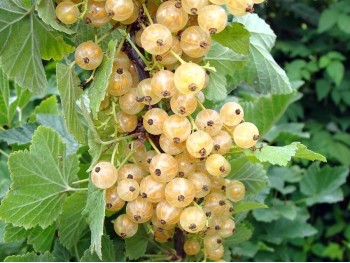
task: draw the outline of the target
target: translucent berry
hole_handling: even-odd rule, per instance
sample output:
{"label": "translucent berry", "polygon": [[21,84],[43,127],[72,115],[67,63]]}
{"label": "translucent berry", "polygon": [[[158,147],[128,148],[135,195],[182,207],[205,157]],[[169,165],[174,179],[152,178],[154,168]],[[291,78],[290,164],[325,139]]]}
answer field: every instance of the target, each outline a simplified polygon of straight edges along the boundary
{"label": "translucent berry", "polygon": [[56,15],[56,16],[63,24],[67,24],[68,25],[73,24],[78,20],[80,13],[78,8],[75,3],[69,2],[62,2],[58,4],[55,11]]}
{"label": "translucent berry", "polygon": [[193,233],[197,233],[201,231],[205,228],[207,219],[205,214],[201,208],[192,206],[193,207],[188,207],[184,209],[181,215],[180,220],[180,224],[183,229],[188,232]]}
{"label": "translucent berry", "polygon": [[140,186],[140,193],[141,197],[152,203],[157,203],[164,199],[165,193],[165,184],[154,180],[152,176],[147,176],[141,181]]}
{"label": "translucent berry", "polygon": [[118,174],[117,170],[112,163],[103,161],[104,162],[100,162],[93,167],[91,174],[91,179],[94,185],[98,188],[103,189],[107,189],[113,186],[117,180],[118,176]]}
{"label": "translucent berry", "polygon": [[148,221],[152,218],[153,214],[153,207],[152,203],[151,203],[139,196],[134,200],[129,202],[128,202],[126,206],[126,213],[133,222],[138,223],[144,223]]}
{"label": "translucent berry", "polygon": [[225,188],[226,195],[228,199],[234,202],[238,202],[242,200],[244,198],[245,194],[245,187],[243,183],[239,181],[235,180],[233,180],[226,184],[226,190]]}
{"label": "translucent berry", "polygon": [[175,178],[172,180],[166,185],[165,190],[165,197],[169,204],[170,204],[175,207],[185,207],[189,205],[194,199],[195,192],[195,188],[192,182],[184,178]]}
{"label": "translucent berry", "polygon": [[234,141],[238,147],[245,148],[249,148],[255,146],[259,138],[259,133],[258,129],[253,123],[245,122],[240,124],[234,129],[233,136]]}
{"label": "translucent berry", "polygon": [[107,13],[113,20],[118,21],[122,21],[127,19],[132,15],[134,8],[134,4],[132,0],[106,0],[105,4],[105,8]]}
{"label": "translucent berry", "polygon": [[165,111],[159,108],[153,108],[149,110],[148,110],[144,116],[143,119],[143,125],[147,132],[154,135],[160,135],[163,131],[163,124],[168,115]]}
{"label": "translucent berry", "polygon": [[124,239],[127,238],[129,238],[135,235],[138,229],[138,224],[131,221],[129,217],[125,214],[122,214],[115,219],[114,223],[114,227],[115,231],[118,235]]}
{"label": "translucent berry", "polygon": [[117,190],[117,186],[112,186],[112,187],[107,189],[105,193],[106,207],[107,210],[112,211],[117,211],[121,210],[124,206],[125,205],[125,201],[121,199],[118,195]]}
{"label": "translucent berry", "polygon": [[204,158],[208,156],[211,152],[213,148],[213,141],[209,134],[203,131],[197,131],[193,133],[187,138],[186,145],[186,147],[188,151],[193,157],[198,158]]}
{"label": "translucent berry", "polygon": [[154,180],[163,183],[171,181],[177,174],[178,172],[178,165],[176,159],[170,155],[165,153],[161,153],[153,157],[149,167],[149,170],[150,174]]}
{"label": "translucent berry", "polygon": [[175,86],[180,93],[185,94],[195,94],[199,92],[200,90],[204,88],[205,84],[205,74],[206,76],[204,69],[200,66],[196,64],[192,63],[184,63],[177,68],[175,72],[174,78]]}
{"label": "translucent berry", "polygon": [[161,200],[163,201],[159,202],[156,208],[156,214],[162,225],[173,225],[179,222],[181,213],[182,213],[183,209],[184,208],[176,207],[175,207],[170,204],[165,200]]}
{"label": "translucent berry", "polygon": [[225,125],[230,126],[235,126],[239,124],[243,121],[244,116],[244,112],[243,109],[238,103],[234,102],[228,102],[223,105],[220,111],[220,116],[223,121]]}
{"label": "translucent berry", "polygon": [[211,45],[211,38],[208,32],[203,30],[203,29],[198,26],[192,26],[183,31],[181,35],[181,41],[180,41],[183,52],[187,54],[189,57],[194,58],[198,58],[202,57],[208,53],[210,49]]}
{"label": "translucent berry", "polygon": [[130,179],[124,179],[119,182],[118,183],[117,188],[118,194],[121,199],[125,201],[131,201],[136,199],[139,193],[139,185],[136,180]]}
{"label": "translucent berry", "polygon": [[186,240],[184,244],[184,250],[187,255],[192,256],[197,255],[200,251],[201,247],[199,242],[198,241],[194,239],[189,239],[191,240]]}
{"label": "translucent berry", "polygon": [[91,41],[87,41],[87,42],[82,43],[76,48],[75,55],[75,60],[79,67],[80,67],[85,70],[92,70],[97,68],[102,62],[103,58],[103,54],[101,48],[95,43]]}
{"label": "translucent berry", "polygon": [[171,32],[166,26],[159,24],[154,24],[149,26],[142,32],[141,39],[141,43],[143,48],[148,52],[153,55],[159,55],[163,54],[168,51],[171,47],[173,41]]}
{"label": "translucent berry", "polygon": [[168,117],[164,120],[163,127],[163,132],[164,134],[167,138],[175,143],[179,143],[183,142],[187,139],[191,132],[191,124],[189,120],[185,117],[181,117],[177,115],[172,115]]}
{"label": "translucent berry", "polygon": [[160,5],[157,11],[156,17],[157,23],[161,24],[165,26],[172,32],[177,32],[181,30],[186,26],[188,19],[188,15],[182,8],[180,1],[166,1]]}

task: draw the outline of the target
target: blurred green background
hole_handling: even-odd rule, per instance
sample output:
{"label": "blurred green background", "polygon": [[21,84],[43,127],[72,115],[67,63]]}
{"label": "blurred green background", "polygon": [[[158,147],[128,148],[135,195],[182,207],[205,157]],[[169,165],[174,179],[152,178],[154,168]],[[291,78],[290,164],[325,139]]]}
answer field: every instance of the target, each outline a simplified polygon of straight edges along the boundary
{"label": "blurred green background", "polygon": [[[279,0],[277,1],[267,1],[267,5],[260,5],[255,11],[270,24],[277,36],[277,44],[273,51],[274,58],[286,71],[291,81],[304,82],[299,90],[302,95],[300,99],[290,106],[278,126],[287,127],[285,131],[281,128],[278,135],[270,133],[277,145],[284,145],[294,140],[301,141],[310,148],[325,155],[329,161],[327,165],[312,164],[307,162],[293,162],[289,168],[273,168],[269,170],[270,187],[261,196],[269,206],[269,210],[255,210],[250,216],[254,233],[251,240],[231,250],[233,260],[272,261],[350,261],[350,189],[350,176],[340,172],[341,167],[350,167],[350,69],[349,65],[350,45],[350,1],[316,0]],[[305,194],[313,192],[322,193],[312,198],[300,198],[301,193]],[[325,180],[326,173],[332,175],[330,180]]]}

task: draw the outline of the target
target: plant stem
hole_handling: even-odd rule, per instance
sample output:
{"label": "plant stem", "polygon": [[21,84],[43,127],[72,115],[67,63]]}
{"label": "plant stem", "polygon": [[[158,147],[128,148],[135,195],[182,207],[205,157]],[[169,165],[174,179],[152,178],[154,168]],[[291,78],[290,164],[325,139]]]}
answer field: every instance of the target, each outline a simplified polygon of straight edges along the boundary
{"label": "plant stem", "polygon": [[206,110],[205,106],[200,102],[198,98],[197,97],[197,102],[199,106],[202,110]]}
{"label": "plant stem", "polygon": [[127,136],[121,137],[120,137],[110,141],[99,141],[99,143],[101,143],[103,145],[107,145],[118,142],[125,140],[132,139],[136,136],[140,134],[141,133],[135,133]]}
{"label": "plant stem", "polygon": [[182,59],[177,53],[172,50],[170,50],[170,52],[177,60],[178,58],[178,61],[182,64],[188,63]]}
{"label": "plant stem", "polygon": [[82,191],[86,191],[89,189],[87,188],[69,188],[68,191],[75,192]]}
{"label": "plant stem", "polygon": [[111,159],[111,163],[114,165],[115,161],[115,156],[119,145],[117,142],[113,150]]}
{"label": "plant stem", "polygon": [[9,154],[8,154],[2,150],[0,148],[0,154],[1,154],[7,158],[8,159],[9,158]]}
{"label": "plant stem", "polygon": [[160,151],[149,136],[150,135],[146,134],[146,137],[148,141],[151,145],[154,150],[159,154],[162,153]]}
{"label": "plant stem", "polygon": [[115,26],[120,24],[118,23],[117,22],[114,26],[103,35],[98,39],[95,40],[96,44],[98,44],[111,34],[116,28],[117,30],[117,26]]}
{"label": "plant stem", "polygon": [[5,127],[4,129],[1,125],[0,128],[0,130],[3,131],[5,131]]}
{"label": "plant stem", "polygon": [[127,156],[125,158],[120,164],[117,170],[118,172],[123,166],[130,158],[134,153],[136,150],[136,146],[134,149],[134,144],[131,146],[133,146],[131,150]]}
{"label": "plant stem", "polygon": [[133,42],[130,38],[129,36],[130,35],[126,36],[126,39],[128,42],[138,55],[148,68],[149,65],[149,62],[140,51]]}
{"label": "plant stem", "polygon": [[152,23],[153,25],[153,20],[152,19],[145,3],[142,4],[144,12],[146,15],[151,25]]}
{"label": "plant stem", "polygon": [[190,114],[188,117],[190,121],[192,126],[192,130],[199,130],[195,123],[195,122],[192,116]]}
{"label": "plant stem", "polygon": [[88,177],[87,179],[84,179],[73,182],[72,185],[77,184],[84,183],[89,181]]}

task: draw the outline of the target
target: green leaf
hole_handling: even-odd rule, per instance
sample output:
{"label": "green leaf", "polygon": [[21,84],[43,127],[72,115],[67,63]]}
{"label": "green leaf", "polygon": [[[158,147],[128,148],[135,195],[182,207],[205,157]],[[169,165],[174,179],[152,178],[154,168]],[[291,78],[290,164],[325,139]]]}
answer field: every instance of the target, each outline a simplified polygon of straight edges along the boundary
{"label": "green leaf", "polygon": [[227,85],[227,81],[225,76],[219,73],[215,72],[211,72],[209,76],[209,82],[207,86],[204,90],[206,98],[207,99],[213,101],[217,101],[224,100],[227,96],[227,91],[226,87]]}
{"label": "green leaf", "polygon": [[323,11],[319,19],[318,28],[318,32],[321,33],[322,33],[328,30],[333,27],[336,23],[339,15],[337,10],[335,9],[325,9],[327,10]]}
{"label": "green leaf", "polygon": [[87,220],[90,227],[91,233],[91,243],[90,250],[92,254],[96,252],[96,253],[102,261],[102,239],[104,222],[105,214],[105,191],[101,189],[96,188],[90,179],[88,189],[88,196],[86,206],[83,211],[83,215],[87,216]]}
{"label": "green leaf", "polygon": [[[116,251],[117,253],[116,247],[112,240],[107,236],[104,235],[102,238],[102,259],[99,258],[96,253],[92,253],[91,250],[85,250],[84,254],[80,260],[82,262],[115,262],[116,260]],[[119,253],[122,251],[118,251]]]}
{"label": "green leaf", "polygon": [[4,73],[0,67],[0,124],[1,126],[6,124],[10,128],[13,119],[18,109],[22,110],[26,106],[30,100],[32,93],[27,90],[22,89],[16,85],[15,88],[16,92],[16,96],[10,96],[10,86],[9,81],[5,73]]}
{"label": "green leaf", "polygon": [[31,229],[27,230],[22,227],[18,227],[14,226],[11,224],[6,224],[4,231],[4,241],[7,242],[21,241],[26,238],[27,238],[31,231],[32,231]]}
{"label": "green leaf", "polygon": [[79,145],[69,133],[68,133],[64,124],[64,120],[62,116],[60,115],[42,114],[38,114],[37,116],[37,120],[40,124],[51,128],[58,132],[66,146],[67,155],[73,154],[74,153],[79,149]]}
{"label": "green leaf", "polygon": [[31,244],[36,252],[41,252],[43,253],[51,250],[53,239],[54,241],[54,236],[56,228],[56,224],[52,224],[52,225],[44,229],[43,229],[39,226],[38,226],[33,229],[28,237],[28,241],[27,239],[28,244]]}
{"label": "green leaf", "polygon": [[53,252],[52,252],[55,262],[69,262],[71,257],[71,254],[69,250],[68,250],[61,244],[60,243],[58,239],[56,239],[54,246]]}
{"label": "green leaf", "polygon": [[319,101],[325,98],[329,93],[332,87],[331,83],[327,80],[323,79],[316,81],[316,89],[318,101]]}
{"label": "green leaf", "polygon": [[78,117],[77,107],[76,103],[82,93],[82,89],[78,86],[80,82],[79,79],[72,66],[70,66],[59,63],[56,68],[57,82],[58,87],[60,94],[63,108],[63,112],[67,129],[74,137],[78,142],[83,143],[85,142],[84,130],[82,125]]}
{"label": "green leaf", "polygon": [[275,61],[270,53],[276,39],[276,36],[266,22],[255,14],[249,14],[244,16],[235,18],[236,21],[244,25],[247,30],[251,33],[250,44],[250,55],[249,57],[250,61],[249,65],[240,72],[237,76],[239,80],[243,80],[248,84],[254,87],[257,91],[262,93],[285,94],[292,93],[293,91],[289,80],[285,72]]}
{"label": "green leaf", "polygon": [[21,126],[18,126],[20,127],[10,129],[0,132],[0,140],[6,141],[5,142],[9,145],[16,144],[21,145],[26,144],[31,142],[31,139],[37,127],[37,125],[33,124],[25,124]]}
{"label": "green leaf", "polygon": [[37,107],[35,107],[34,111],[31,116],[29,120],[34,121],[35,119],[35,115],[40,114],[59,114],[59,108],[58,110],[59,105],[57,99],[58,98],[54,95],[50,97],[49,97],[42,101],[41,102]]}
{"label": "green leaf", "polygon": [[249,54],[249,46],[250,40],[249,42],[250,35],[249,31],[245,29],[243,25],[235,22],[225,28],[222,32],[212,35],[212,39],[214,39],[214,40],[222,45],[231,49],[235,52],[239,54],[245,54],[245,55]]}
{"label": "green leaf", "polygon": [[37,254],[33,252],[31,252],[24,255],[17,255],[9,256],[6,258],[5,258],[4,262],[54,262],[54,259],[52,254],[48,252],[47,252],[43,254]]}
{"label": "green leaf", "polygon": [[350,18],[349,14],[341,13],[342,14],[337,14],[337,24],[341,31],[342,30],[344,33],[349,34],[350,34],[350,30],[349,26],[348,26],[350,22]]}
{"label": "green leaf", "polygon": [[72,51],[72,47],[65,43],[61,35],[57,32],[52,30],[37,17],[34,11],[34,5],[28,9],[20,0],[4,0],[0,2],[0,32],[2,36],[0,39],[0,61],[4,71],[9,77],[14,79],[17,84],[22,87],[37,93],[43,92],[48,84],[41,59],[61,59],[64,54],[68,54]]}
{"label": "green leaf", "polygon": [[245,241],[249,240],[252,236],[253,231],[251,226],[246,222],[242,222],[242,223],[236,225],[236,230],[232,236],[224,240],[224,246],[227,247],[231,247],[242,243]]}
{"label": "green leaf", "polygon": [[250,193],[257,193],[267,185],[268,180],[266,176],[266,172],[261,164],[257,163],[253,163],[249,161],[246,157],[240,157],[231,161],[230,160],[231,167],[233,167],[232,171],[227,177],[227,179],[232,179],[241,181],[243,183]]}
{"label": "green leaf", "polygon": [[297,210],[295,205],[293,202],[287,201],[282,201],[278,199],[273,199],[270,204],[268,210],[254,210],[253,213],[254,218],[258,221],[262,222],[266,222],[266,223],[274,221],[280,218],[285,218],[290,220],[294,220],[296,217]]}
{"label": "green leaf", "polygon": [[309,133],[303,131],[305,125],[302,123],[283,123],[272,127],[268,133],[264,136],[264,139],[268,140],[269,142],[282,141],[288,143],[295,140],[308,138],[310,137]]}
{"label": "green leaf", "polygon": [[253,123],[258,127],[260,135],[263,136],[279,121],[288,107],[293,101],[295,97],[295,94],[278,94],[272,94],[268,95],[256,97],[252,100],[246,101],[241,100],[240,103],[244,110],[245,119]]}
{"label": "green leaf", "polygon": [[306,174],[300,183],[300,189],[303,194],[306,195],[306,204],[311,205],[318,203],[332,203],[337,202],[343,200],[343,194],[340,186],[345,183],[349,172],[349,169],[346,167],[334,167],[326,166],[322,168],[319,167],[319,164],[314,164],[308,169]]}
{"label": "green leaf", "polygon": [[40,126],[34,134],[30,150],[20,151],[11,154],[9,160],[9,169],[11,174],[12,182],[11,189],[2,201],[0,208],[0,218],[16,226],[22,226],[26,228],[30,228],[39,225],[44,228],[52,224],[57,218],[61,212],[61,207],[67,195],[67,191],[74,190],[70,185],[76,179],[76,175],[79,169],[79,163],[76,155],[66,156],[65,147],[58,133],[49,128]]}
{"label": "green leaf", "polygon": [[333,61],[327,66],[326,71],[328,74],[332,79],[337,86],[339,86],[344,77],[345,69],[344,64],[339,61]]}
{"label": "green leaf", "polygon": [[86,204],[87,193],[80,193],[78,192],[68,197],[63,205],[62,210],[62,214],[60,218],[59,229],[59,239],[62,245],[69,249],[78,243],[84,232],[87,229],[88,225],[85,220],[82,214]]}
{"label": "green leaf", "polygon": [[264,204],[256,202],[239,202],[235,204],[234,205],[234,210],[233,214],[238,214],[244,212],[250,211],[251,210],[264,208],[268,208],[268,206]]}
{"label": "green leaf", "polygon": [[291,143],[293,144],[280,147],[281,146],[265,146],[261,149],[254,151],[250,150],[246,150],[245,153],[248,157],[255,157],[258,161],[263,162],[267,162],[274,165],[286,166],[290,160],[291,161],[292,157],[300,158],[314,161],[319,160],[325,162],[327,161],[324,156],[307,149],[306,146],[298,142]]}
{"label": "green leaf", "polygon": [[73,34],[75,32],[60,23],[59,24],[56,18],[54,2],[49,0],[39,0],[36,5],[36,9],[40,18],[47,24],[49,25],[53,28],[59,31],[69,34]]}
{"label": "green leaf", "polygon": [[103,61],[96,71],[93,82],[90,88],[88,93],[90,101],[90,105],[91,111],[95,119],[97,116],[97,112],[99,111],[100,105],[105,96],[106,90],[108,86],[109,82],[110,74],[111,76],[113,66],[115,50],[116,50],[116,46],[118,42],[116,39],[114,42],[110,42],[109,47],[109,54],[105,56]]}
{"label": "green leaf", "polygon": [[129,260],[134,260],[138,259],[144,255],[146,251],[148,243],[149,238],[144,227],[140,225],[136,234],[132,237],[126,239],[125,241],[126,249],[126,253]]}

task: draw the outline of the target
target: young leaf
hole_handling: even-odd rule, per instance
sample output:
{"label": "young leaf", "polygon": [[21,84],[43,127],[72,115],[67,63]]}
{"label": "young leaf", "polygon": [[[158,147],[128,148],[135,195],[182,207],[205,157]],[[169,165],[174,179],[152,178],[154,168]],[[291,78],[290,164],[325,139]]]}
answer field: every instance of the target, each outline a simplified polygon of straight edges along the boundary
{"label": "young leaf", "polygon": [[234,210],[233,214],[236,214],[249,211],[251,210],[264,208],[268,208],[268,206],[264,204],[256,202],[239,202],[235,204],[234,205]]}
{"label": "young leaf", "polygon": [[300,189],[303,194],[307,196],[306,201],[307,205],[312,205],[316,203],[332,203],[337,202],[343,200],[343,193],[340,186],[346,182],[346,179],[349,173],[349,169],[346,167],[334,167],[326,166],[322,168],[319,167],[319,164],[313,164],[307,171],[306,175],[304,177],[300,182]]}
{"label": "young leaf", "polygon": [[62,245],[69,249],[71,249],[74,245],[78,243],[84,232],[88,226],[82,214],[82,212],[86,205],[87,193],[75,193],[67,198],[62,208],[62,214],[60,218],[59,228],[58,236],[59,234],[59,239]]}
{"label": "young leaf", "polygon": [[0,140],[6,141],[5,142],[9,145],[16,144],[21,145],[30,143],[30,142],[35,130],[37,129],[37,125],[33,124],[28,124],[28,123],[18,127],[10,129],[0,132]]}
{"label": "young leaf", "polygon": [[98,110],[99,110],[101,102],[105,96],[105,92],[107,88],[109,83],[109,79],[112,72],[114,57],[116,46],[118,42],[116,39],[114,42],[109,42],[109,53],[104,58],[102,63],[96,71],[93,82],[89,90],[90,107],[93,115],[96,118]]}
{"label": "young leaf", "polygon": [[267,23],[255,14],[249,14],[244,16],[235,18],[235,21],[242,23],[251,34],[250,43],[250,57],[249,55],[250,63],[248,67],[247,67],[236,76],[237,79],[242,80],[251,85],[259,92],[266,93],[270,92],[274,94],[287,94],[293,92],[290,82],[285,72],[275,61],[270,53],[276,39],[276,36]]}
{"label": "young leaf", "polygon": [[28,8],[19,0],[4,0],[0,2],[0,33],[2,37],[0,39],[0,53],[1,63],[4,71],[10,78],[14,78],[15,82],[20,86],[28,89],[34,92],[39,93],[44,91],[47,85],[47,81],[41,58],[49,59],[53,58],[60,59],[66,54],[72,51],[71,47],[65,43],[61,35],[49,28],[37,17],[34,11],[34,5]]}
{"label": "young leaf", "polygon": [[55,11],[55,6],[53,1],[43,0],[39,0],[36,5],[36,9],[40,18],[47,24],[51,26],[53,28],[59,31],[69,34],[73,34],[75,32],[64,25],[63,25],[57,22]]}
{"label": "young leaf", "polygon": [[231,237],[228,238],[224,240],[224,246],[227,247],[231,247],[239,244],[250,239],[252,235],[253,231],[251,226],[246,222],[242,222],[242,223],[236,225],[236,230]]}
{"label": "young leaf", "polygon": [[66,65],[59,63],[56,68],[57,82],[58,87],[60,94],[63,107],[63,112],[67,129],[74,137],[78,142],[83,143],[85,142],[84,130],[82,125],[78,117],[77,107],[76,103],[82,93],[82,89],[78,86],[80,82],[79,79],[72,66]]}
{"label": "young leaf", "polygon": [[247,150],[246,149],[245,154],[249,157],[251,156],[256,158],[259,162],[268,162],[274,165],[286,166],[293,156],[294,157],[301,158],[314,161],[319,160],[325,162],[327,161],[324,156],[307,149],[306,146],[298,142],[291,143],[293,144],[280,147],[278,146],[265,146],[260,150],[255,151]]}
{"label": "young leaf", "polygon": [[33,121],[35,120],[35,115],[40,114],[59,114],[59,105],[57,99],[58,98],[54,95],[52,96],[51,96],[42,101],[41,102],[36,108],[35,106],[34,112],[33,112],[31,117],[30,120]]}
{"label": "young leaf", "polygon": [[1,126],[6,124],[7,126],[11,127],[12,121],[16,114],[17,110],[21,110],[27,105],[30,100],[32,93],[27,90],[22,89],[16,85],[15,87],[16,93],[16,97],[10,97],[10,88],[9,81],[5,73],[4,73],[0,67],[0,124]]}
{"label": "young leaf", "polygon": [[108,236],[104,235],[102,238],[102,259],[99,258],[96,253],[92,253],[91,250],[85,250],[84,254],[80,260],[82,262],[115,262],[116,260],[116,251],[117,253],[116,247],[114,243]]}
{"label": "young leaf", "polygon": [[260,135],[262,136],[271,129],[274,124],[277,123],[284,113],[289,105],[292,103],[296,95],[293,93],[289,94],[273,94],[262,96],[256,96],[253,100],[247,101],[239,101],[244,110],[245,119],[253,123],[258,127]]}
{"label": "young leaf", "polygon": [[245,55],[249,54],[249,43],[250,34],[248,30],[246,30],[242,24],[235,22],[233,22],[233,23],[225,28],[222,32],[212,35],[212,39],[224,46],[229,48],[235,52],[239,54],[245,54]]}
{"label": "young leaf", "polygon": [[90,227],[91,233],[91,244],[90,248],[91,254],[96,253],[98,257],[102,260],[102,241],[103,229],[105,214],[105,191],[101,189],[96,188],[93,183],[89,180],[88,192],[88,196],[86,206],[82,213],[87,216],[87,220]]}
{"label": "young leaf", "polygon": [[138,259],[144,255],[146,251],[148,243],[149,238],[146,231],[143,226],[144,225],[139,225],[139,227],[137,233],[132,237],[125,240],[126,249],[126,253],[129,260],[134,260]]}
{"label": "young leaf", "polygon": [[37,252],[41,252],[43,253],[51,250],[53,239],[54,241],[54,236],[56,228],[56,224],[55,223],[50,226],[44,229],[43,229],[39,226],[35,227],[31,232],[28,238],[27,243],[33,245],[34,250]]}
{"label": "young leaf", "polygon": [[30,228],[39,225],[43,228],[47,227],[55,221],[61,212],[61,207],[67,195],[68,191],[74,190],[70,185],[73,181],[77,179],[76,175],[79,169],[79,162],[76,155],[66,156],[65,147],[58,133],[49,128],[43,127],[39,127],[32,138],[32,144],[29,150],[14,152],[9,159],[9,169],[11,173],[12,182],[11,189],[2,201],[0,208],[0,218],[8,223],[26,228]]}
{"label": "young leaf", "polygon": [[261,164],[257,163],[253,163],[249,161],[246,157],[240,157],[235,159],[230,162],[232,167],[234,167],[231,172],[227,177],[227,179],[238,180],[243,183],[250,193],[257,193],[263,188],[267,185],[268,180],[266,176],[266,172]]}
{"label": "young leaf", "polygon": [[37,254],[33,252],[31,252],[24,255],[17,255],[9,256],[6,258],[5,258],[4,262],[54,262],[54,258],[52,254],[48,252],[47,252],[43,254]]}

